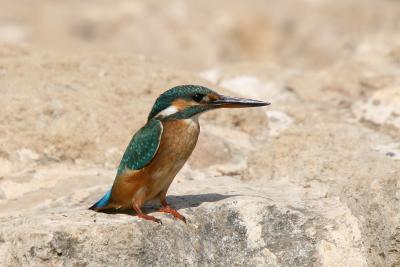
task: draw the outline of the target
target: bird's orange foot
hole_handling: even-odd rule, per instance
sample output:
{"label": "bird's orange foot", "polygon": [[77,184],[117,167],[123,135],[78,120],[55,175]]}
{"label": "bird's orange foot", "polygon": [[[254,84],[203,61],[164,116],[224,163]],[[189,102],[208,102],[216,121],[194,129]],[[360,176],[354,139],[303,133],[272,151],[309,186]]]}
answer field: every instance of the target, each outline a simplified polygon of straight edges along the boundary
{"label": "bird's orange foot", "polygon": [[153,216],[152,216],[145,214],[139,214],[137,215],[140,219],[141,218],[145,220],[148,220],[158,223],[162,224],[162,221],[160,219],[156,218]]}
{"label": "bird's orange foot", "polygon": [[158,211],[170,214],[174,216],[174,218],[181,220],[185,223],[186,223],[186,218],[177,211],[178,210],[173,209],[169,206],[164,206],[166,207],[163,207]]}

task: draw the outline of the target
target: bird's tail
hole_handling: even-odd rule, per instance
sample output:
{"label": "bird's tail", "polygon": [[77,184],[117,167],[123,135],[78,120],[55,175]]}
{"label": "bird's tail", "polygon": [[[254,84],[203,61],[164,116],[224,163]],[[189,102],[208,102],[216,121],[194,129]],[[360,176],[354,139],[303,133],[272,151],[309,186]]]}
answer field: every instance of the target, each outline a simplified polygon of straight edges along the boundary
{"label": "bird's tail", "polygon": [[106,193],[102,198],[88,209],[95,210],[101,209],[107,206],[110,202],[111,194],[111,190],[110,190],[106,192]]}

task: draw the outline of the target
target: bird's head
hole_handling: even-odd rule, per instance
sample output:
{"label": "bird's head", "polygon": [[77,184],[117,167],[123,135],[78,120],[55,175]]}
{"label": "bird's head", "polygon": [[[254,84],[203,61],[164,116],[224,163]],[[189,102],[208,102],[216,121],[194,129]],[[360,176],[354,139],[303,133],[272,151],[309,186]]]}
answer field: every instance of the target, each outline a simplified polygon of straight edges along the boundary
{"label": "bird's head", "polygon": [[269,105],[269,103],[256,100],[232,97],[224,96],[206,87],[195,85],[181,85],[169,89],[158,97],[148,117],[148,121],[153,118],[164,119],[186,119],[206,111],[219,108],[236,108],[253,107]]}

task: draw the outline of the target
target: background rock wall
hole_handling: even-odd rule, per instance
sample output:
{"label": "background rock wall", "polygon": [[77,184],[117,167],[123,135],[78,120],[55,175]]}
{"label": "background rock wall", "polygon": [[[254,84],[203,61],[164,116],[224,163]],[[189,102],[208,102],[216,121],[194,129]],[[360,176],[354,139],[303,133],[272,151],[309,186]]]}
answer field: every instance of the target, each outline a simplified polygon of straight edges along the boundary
{"label": "background rock wall", "polygon": [[[0,266],[188,266],[400,266],[400,75],[400,2],[395,0],[219,1],[76,1],[2,1],[0,7]],[[169,194],[169,201],[189,219],[187,225],[156,212],[157,204],[149,204],[145,209],[163,220],[163,226],[140,220],[130,214],[99,214],[86,209],[112,185],[116,167],[131,136],[143,124],[156,97],[167,88],[183,83],[196,83],[214,88],[223,93],[269,101],[273,104],[265,108],[211,112],[201,117],[202,131],[197,148],[188,163],[175,179]]]}

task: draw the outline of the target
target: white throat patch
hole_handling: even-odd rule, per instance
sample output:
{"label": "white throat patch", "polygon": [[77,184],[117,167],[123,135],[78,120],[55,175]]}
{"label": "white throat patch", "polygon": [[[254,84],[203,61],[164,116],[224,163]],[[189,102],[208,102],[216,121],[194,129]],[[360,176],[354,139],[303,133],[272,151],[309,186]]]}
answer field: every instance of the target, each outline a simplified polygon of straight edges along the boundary
{"label": "white throat patch", "polygon": [[172,105],[167,108],[159,112],[155,117],[165,118],[166,117],[176,113],[179,111],[178,108],[173,105]]}

